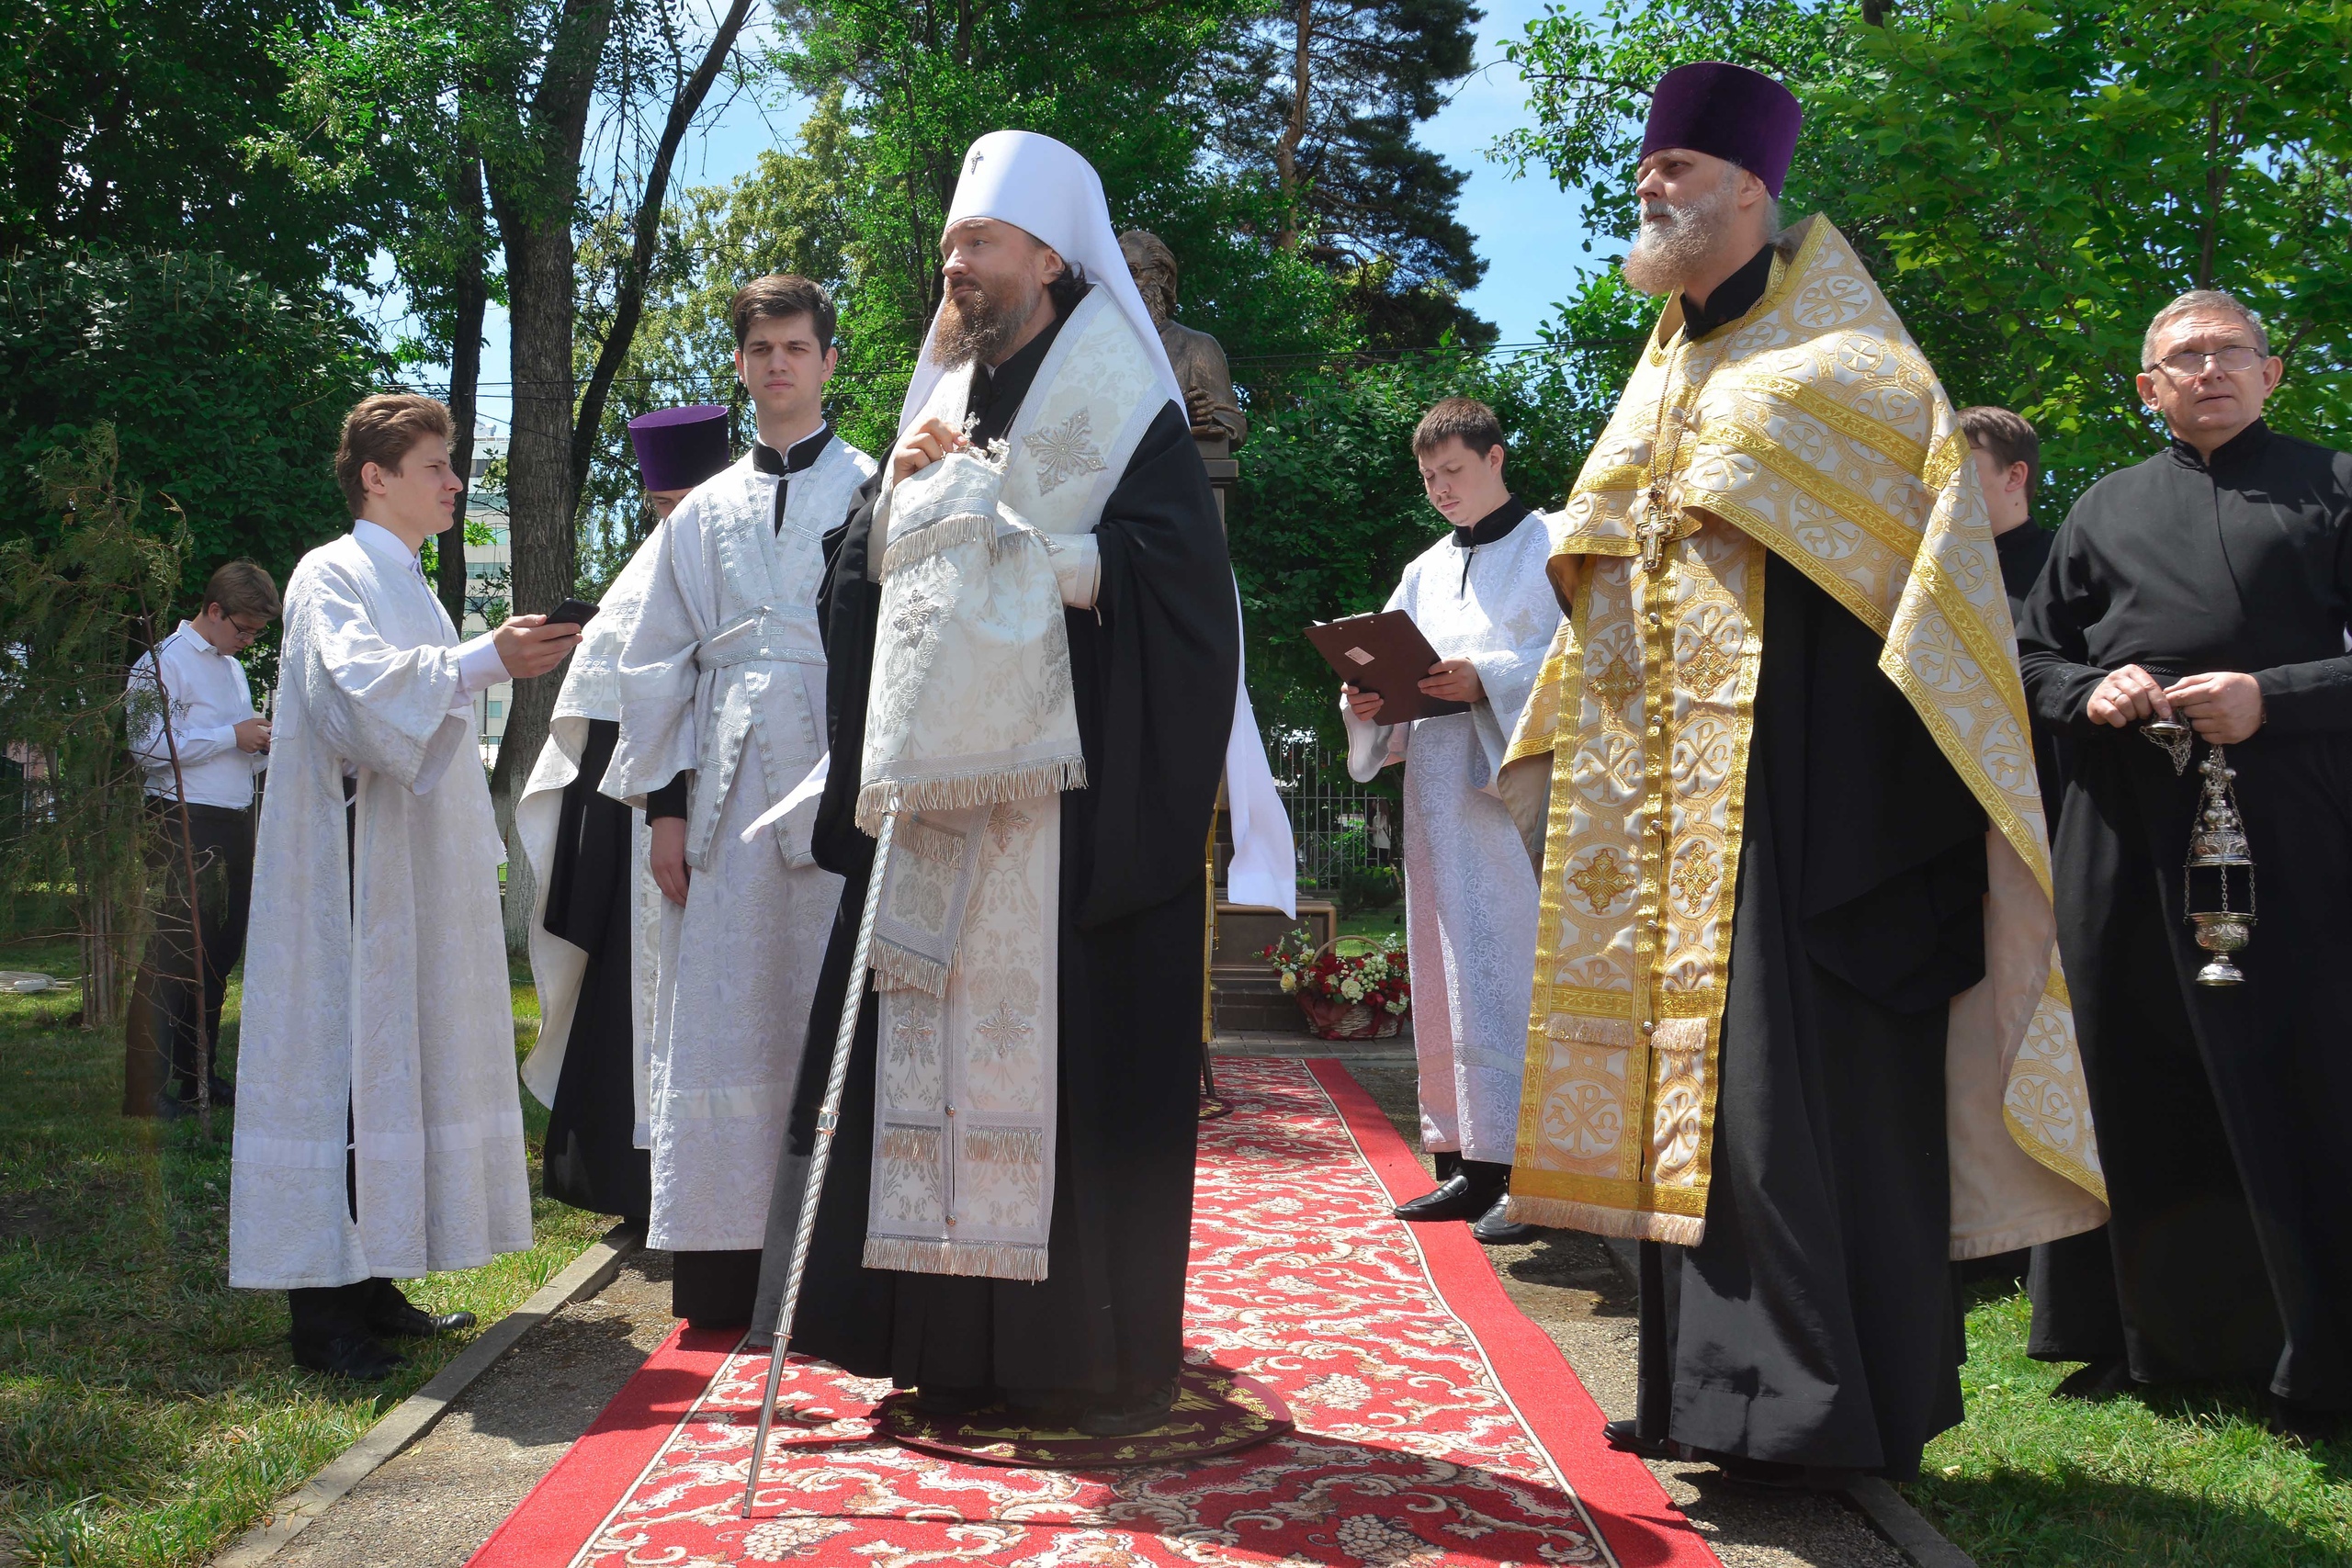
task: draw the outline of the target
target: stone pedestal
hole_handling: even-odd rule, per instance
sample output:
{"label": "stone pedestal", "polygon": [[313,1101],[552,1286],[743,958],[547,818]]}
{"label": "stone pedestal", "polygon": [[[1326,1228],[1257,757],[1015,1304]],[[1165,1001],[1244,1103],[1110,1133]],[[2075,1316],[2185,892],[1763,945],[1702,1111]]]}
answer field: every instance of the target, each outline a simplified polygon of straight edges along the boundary
{"label": "stone pedestal", "polygon": [[1228,494],[1238,481],[1239,464],[1238,458],[1228,457],[1204,458],[1204,463],[1216,496],[1221,526],[1226,525],[1227,516]]}

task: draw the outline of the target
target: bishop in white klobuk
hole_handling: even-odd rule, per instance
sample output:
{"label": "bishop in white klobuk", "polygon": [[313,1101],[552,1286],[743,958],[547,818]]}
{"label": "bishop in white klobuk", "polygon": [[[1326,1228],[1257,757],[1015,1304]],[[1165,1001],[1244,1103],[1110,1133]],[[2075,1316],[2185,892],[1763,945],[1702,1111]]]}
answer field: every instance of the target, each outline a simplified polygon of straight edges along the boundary
{"label": "bishop in white klobuk", "polygon": [[1408,612],[1442,661],[1420,684],[1427,694],[1471,704],[1470,710],[1397,724],[1381,722],[1382,699],[1374,694],[1342,694],[1353,777],[1366,783],[1389,762],[1403,761],[1405,886],[1423,1146],[1436,1155],[1440,1189],[1398,1207],[1399,1216],[1415,1220],[1477,1219],[1480,1240],[1524,1239],[1500,1213],[1514,1147],[1537,937],[1539,841],[1530,852],[1497,788],[1504,752],[1562,617],[1545,569],[1553,541],[1544,519],[1511,496],[1504,477],[1502,433],[1490,410],[1469,399],[1446,399],[1430,411],[1415,433],[1416,456],[1430,499],[1453,525],[1450,535],[1410,563],[1385,608]]}
{"label": "bishop in white klobuk", "polygon": [[448,526],[461,482],[449,469],[447,410],[427,399],[401,394],[366,399],[348,418],[337,469],[356,522],[351,533],[307,554],[288,583],[272,759],[258,833],[245,984],[232,1181],[230,1274],[232,1286],[292,1292],[296,1359],[308,1366],[372,1381],[399,1363],[379,1338],[430,1335],[470,1317],[432,1318],[408,1304],[390,1280],[477,1266],[531,1245],[531,1219],[498,883],[502,851],[476,744],[471,695],[500,680],[544,674],[577,642],[575,630],[521,616],[464,646],[417,565],[422,539]]}
{"label": "bishop in white klobuk", "polygon": [[[897,817],[873,953],[878,995],[864,1010],[792,1348],[915,1385],[933,1409],[973,1408],[1001,1396],[1108,1435],[1159,1425],[1178,1371],[1194,1147],[1204,848],[1221,773],[1235,804],[1237,897],[1290,908],[1292,849],[1241,687],[1238,605],[1214,499],[1159,338],[1122,259],[1095,172],[1070,148],[1033,133],[993,132],[969,150],[941,241],[947,293],[908,399],[886,481],[848,526],[825,592],[834,732],[814,841],[820,859],[849,875],[811,1043],[834,1038],[876,832]],[[797,1158],[780,1164],[757,1329],[780,1300],[798,1192]],[[795,1155],[806,1154],[825,1074],[812,1047],[795,1115]]]}
{"label": "bishop in white klobuk", "polygon": [[653,874],[665,893],[649,1089],[652,1187],[649,1245],[676,1251],[673,1308],[699,1326],[748,1322],[775,1162],[798,1068],[814,985],[842,883],[809,855],[808,809],[787,816],[777,831],[744,842],[742,831],[804,777],[824,751],[826,652],[813,608],[824,566],[822,537],[840,525],[875,464],[824,423],[820,395],[835,362],[833,305],[821,288],[803,277],[770,276],[747,285],[730,306],[740,374],[753,401],[761,439],[747,456],[697,485],[663,525],[641,604],[619,655],[620,734],[602,790],[648,810]]}

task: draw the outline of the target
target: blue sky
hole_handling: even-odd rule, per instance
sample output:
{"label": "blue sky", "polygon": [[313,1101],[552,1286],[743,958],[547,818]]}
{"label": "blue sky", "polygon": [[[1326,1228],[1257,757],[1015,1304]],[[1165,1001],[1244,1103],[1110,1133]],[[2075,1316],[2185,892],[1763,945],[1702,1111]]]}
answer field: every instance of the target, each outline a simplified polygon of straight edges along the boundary
{"label": "blue sky", "polygon": [[[1587,233],[1573,199],[1539,175],[1518,180],[1486,155],[1496,140],[1525,118],[1525,96],[1515,70],[1503,61],[1501,46],[1548,7],[1540,0],[1486,0],[1477,49],[1478,70],[1460,85],[1448,106],[1421,130],[1421,140],[1469,175],[1458,209],[1488,270],[1466,303],[1498,327],[1502,344],[1530,344],[1556,301],[1569,293],[1575,276],[1598,263],[1580,249]],[[748,95],[737,97],[684,148],[674,185],[718,184],[752,169],[761,150],[790,142],[803,116],[800,104],[787,100],[763,102]],[[508,410],[503,385],[509,375],[506,322],[495,310],[486,326],[482,411],[485,422],[503,427]]]}

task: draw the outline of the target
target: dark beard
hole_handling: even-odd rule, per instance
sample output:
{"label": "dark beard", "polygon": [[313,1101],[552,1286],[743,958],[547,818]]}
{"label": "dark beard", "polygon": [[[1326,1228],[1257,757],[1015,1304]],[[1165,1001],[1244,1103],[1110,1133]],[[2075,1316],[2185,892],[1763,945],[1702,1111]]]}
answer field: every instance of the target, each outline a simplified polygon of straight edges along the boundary
{"label": "dark beard", "polygon": [[951,294],[941,305],[931,357],[946,369],[956,369],[975,362],[990,363],[1002,356],[1037,310],[1041,290],[1032,290],[1025,300],[999,302],[977,288],[967,294],[967,305]]}

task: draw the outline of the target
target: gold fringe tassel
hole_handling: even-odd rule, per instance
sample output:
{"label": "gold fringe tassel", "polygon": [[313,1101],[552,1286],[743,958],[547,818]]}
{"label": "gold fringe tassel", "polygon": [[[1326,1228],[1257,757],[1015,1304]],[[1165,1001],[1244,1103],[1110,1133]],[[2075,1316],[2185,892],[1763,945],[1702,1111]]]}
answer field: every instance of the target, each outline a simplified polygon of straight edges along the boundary
{"label": "gold fringe tassel", "polygon": [[1530,1224],[1547,1228],[1573,1229],[1604,1236],[1696,1247],[1704,1236],[1704,1219],[1645,1211],[1603,1206],[1579,1201],[1527,1196],[1512,1193],[1508,1200],[1507,1215],[1512,1222]]}
{"label": "gold fringe tassel", "polygon": [[991,561],[997,558],[998,519],[990,513],[957,513],[887,543],[881,571],[885,580],[904,567],[966,544],[987,543]]}
{"label": "gold fringe tassel", "polygon": [[868,1237],[864,1247],[863,1264],[866,1269],[1040,1282],[1047,1279],[1048,1253],[1044,1246],[1004,1243],[982,1244]]}
{"label": "gold fringe tassel", "polygon": [[881,989],[917,989],[940,998],[945,995],[951,964],[917,953],[876,936],[869,948],[869,964]]}
{"label": "gold fringe tassel", "polygon": [[856,826],[870,836],[878,836],[883,818],[893,813],[962,810],[979,806],[1030,798],[1089,787],[1083,754],[1012,768],[992,768],[909,782],[886,779],[873,781],[861,786],[855,812]]}

